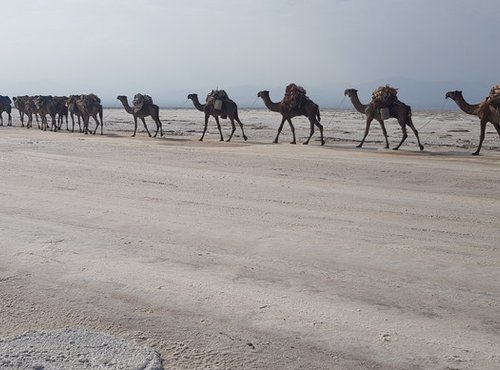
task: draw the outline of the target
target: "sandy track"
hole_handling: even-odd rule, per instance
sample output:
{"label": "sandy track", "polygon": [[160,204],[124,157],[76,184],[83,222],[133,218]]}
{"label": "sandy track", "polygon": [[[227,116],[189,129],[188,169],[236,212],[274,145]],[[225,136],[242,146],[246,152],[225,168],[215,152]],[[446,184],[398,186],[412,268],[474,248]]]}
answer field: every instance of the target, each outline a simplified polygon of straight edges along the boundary
{"label": "sandy track", "polygon": [[26,330],[80,326],[92,328],[147,344],[159,351],[169,369],[222,368],[497,369],[500,365],[500,238],[499,153],[487,151],[483,157],[471,157],[468,151],[417,153],[412,145],[399,152],[372,149],[357,150],[350,144],[308,145],[198,142],[193,138],[134,139],[118,134],[101,137],[45,133],[18,128],[0,132],[0,205],[0,336],[18,334]]}

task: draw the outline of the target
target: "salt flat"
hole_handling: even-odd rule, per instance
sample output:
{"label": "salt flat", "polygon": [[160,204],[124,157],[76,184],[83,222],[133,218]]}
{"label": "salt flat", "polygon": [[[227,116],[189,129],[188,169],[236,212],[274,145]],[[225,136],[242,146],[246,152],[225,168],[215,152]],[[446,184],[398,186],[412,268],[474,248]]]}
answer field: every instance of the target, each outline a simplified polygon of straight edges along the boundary
{"label": "salt flat", "polygon": [[[419,152],[411,135],[399,152],[382,149],[380,130],[374,124],[365,149],[353,148],[363,129],[362,116],[348,111],[325,113],[327,144],[289,145],[289,131],[284,132],[281,145],[271,144],[280,117],[268,112],[249,110],[240,113],[250,139],[246,144],[238,136],[230,143],[218,143],[213,123],[204,143],[197,142],[202,125],[201,112],[182,110],[164,110],[161,115],[168,133],[163,138],[149,139],[143,131],[132,139],[130,117],[118,110],[106,110],[104,136],[45,132],[20,128],[0,128],[0,336],[17,335],[27,330],[84,327],[148,345],[160,353],[166,368],[321,369],[496,369],[500,367],[500,195],[500,139],[490,134],[480,157],[471,157],[478,134],[477,122],[456,112],[443,113],[420,130],[426,151]],[[397,122],[388,122],[391,145],[398,143]],[[433,113],[414,114],[417,128],[425,125]],[[307,136],[307,121],[297,121],[298,138]]]}

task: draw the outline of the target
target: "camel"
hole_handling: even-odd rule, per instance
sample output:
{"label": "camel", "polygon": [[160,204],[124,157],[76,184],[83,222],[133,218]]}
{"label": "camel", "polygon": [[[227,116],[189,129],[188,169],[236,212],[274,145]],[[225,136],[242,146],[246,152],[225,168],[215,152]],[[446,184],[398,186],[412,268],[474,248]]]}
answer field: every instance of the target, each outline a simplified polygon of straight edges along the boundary
{"label": "camel", "polygon": [[477,116],[480,120],[480,135],[479,144],[477,150],[471,154],[474,155],[479,155],[485,136],[486,125],[489,121],[493,125],[500,137],[500,118],[497,112],[496,108],[490,105],[487,100],[477,104],[472,105],[467,103],[463,97],[462,91],[450,91],[445,94],[446,99],[450,98],[455,101],[461,110],[468,114]]}
{"label": "camel", "polygon": [[72,131],[70,132],[74,132],[75,123],[74,116],[77,116],[79,131],[81,133],[83,132],[81,126],[81,118],[83,118],[83,114],[78,107],[76,103],[77,96],[73,95],[71,95],[66,101],[65,103],[72,121]]}
{"label": "camel", "polygon": [[129,106],[128,100],[126,96],[117,96],[117,98],[122,104],[125,108],[126,112],[133,115],[134,123],[134,132],[132,137],[135,137],[137,129],[137,118],[140,118],[149,137],[151,137],[150,133],[145,122],[144,118],[150,115],[155,122],[157,126],[156,132],[154,135],[155,138],[160,130],[160,136],[163,136],[162,124],[159,118],[159,109],[158,105],[151,103],[144,104],[139,111],[135,111],[134,108]]}
{"label": "camel", "polygon": [[300,108],[296,110],[290,110],[286,104],[281,101],[277,103],[271,101],[269,94],[269,91],[266,90],[258,92],[257,96],[263,99],[264,103],[269,110],[272,111],[281,113],[282,118],[274,143],[278,143],[278,139],[286,120],[289,124],[293,138],[291,144],[296,144],[295,130],[291,120],[291,118],[298,116],[305,116],[309,119],[310,125],[310,133],[308,138],[303,144],[307,145],[315,131],[314,126],[318,127],[320,131],[321,145],[325,144],[323,136],[323,127],[320,123],[320,117],[319,106],[309,99],[306,99]]}
{"label": "camel", "polygon": [[66,105],[66,101],[68,100],[68,97],[64,96],[56,96],[52,99],[54,99],[56,107],[57,116],[57,120],[58,130],[60,130],[62,126],[64,120],[64,116],[66,119],[66,130],[69,131],[68,122],[68,109]]}
{"label": "camel", "polygon": [[48,123],[46,115],[48,114],[51,118],[52,122],[50,130],[55,132],[57,129],[56,118],[57,110],[56,103],[52,96],[38,96],[34,99],[34,103],[41,118],[41,130],[46,131],[48,127]]}
{"label": "camel", "polygon": [[20,117],[21,122],[21,126],[24,127],[24,116],[26,113],[26,103],[29,98],[30,97],[26,95],[24,96],[19,96],[13,97],[14,105],[17,110],[18,108],[18,110]]}
{"label": "camel", "polygon": [[202,136],[198,141],[203,141],[205,135],[207,130],[208,122],[210,116],[213,116],[216,122],[219,131],[220,137],[220,141],[224,141],[219,120],[219,116],[223,119],[227,117],[230,121],[232,126],[232,130],[227,142],[230,142],[236,129],[234,121],[238,122],[241,129],[244,141],[247,141],[247,136],[245,135],[243,125],[239,118],[238,114],[237,105],[234,101],[230,100],[224,100],[221,110],[216,110],[214,104],[202,104],[199,102],[198,95],[193,93],[186,97],[192,101],[196,109],[205,113],[205,121],[204,130]]}
{"label": "camel", "polygon": [[[384,121],[381,117],[379,109],[375,107],[371,103],[366,105],[361,103],[357,94],[357,89],[346,89],[344,95],[348,96],[357,111],[366,115],[366,123],[365,132],[362,141],[357,145],[358,149],[362,147],[368,134],[371,123],[373,119],[377,120],[380,124],[382,129],[386,144],[385,148],[389,149],[389,144],[387,132],[385,126]],[[417,129],[415,127],[412,121],[411,114],[411,107],[403,103],[398,100],[397,102],[390,107],[390,118],[396,118],[403,132],[403,136],[399,144],[393,149],[397,151],[407,138],[408,136],[406,126],[410,127],[414,133],[418,143],[419,149],[423,151],[424,147],[420,141]]]}
{"label": "camel", "polygon": [[0,126],[3,126],[3,112],[6,112],[8,116],[8,121],[7,126],[12,126],[11,107],[11,103],[12,103],[11,99],[7,96],[1,96],[0,94]]}
{"label": "camel", "polygon": [[103,108],[98,97],[94,94],[89,94],[87,95],[71,95],[68,99],[67,103],[68,107],[74,104],[77,108],[83,120],[83,132],[88,135],[89,131],[89,122],[91,116],[97,124],[92,134],[95,134],[99,126],[101,126],[101,135],[103,135]]}
{"label": "camel", "polygon": [[39,122],[38,117],[38,113],[39,115],[38,109],[35,103],[35,98],[36,100],[37,96],[26,96],[26,99],[24,99],[24,104],[23,108],[24,114],[26,114],[28,118],[27,125],[26,123],[26,128],[32,128],[33,115],[34,115],[39,129],[41,128]]}

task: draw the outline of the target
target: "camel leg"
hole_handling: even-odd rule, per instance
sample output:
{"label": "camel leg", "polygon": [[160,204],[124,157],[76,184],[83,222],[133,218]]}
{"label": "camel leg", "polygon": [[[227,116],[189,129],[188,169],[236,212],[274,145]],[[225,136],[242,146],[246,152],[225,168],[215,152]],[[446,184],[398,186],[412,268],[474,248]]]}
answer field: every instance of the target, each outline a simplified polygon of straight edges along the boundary
{"label": "camel leg", "polygon": [[492,123],[494,127],[499,135],[500,137],[500,124],[498,123]]}
{"label": "camel leg", "polygon": [[232,138],[235,131],[236,131],[236,127],[234,122],[234,118],[231,116],[229,116],[229,117],[231,124],[232,128],[229,138],[228,137],[227,142],[230,142]]}
{"label": "camel leg", "polygon": [[205,119],[204,130],[202,136],[199,140],[199,141],[203,141],[205,135],[207,130],[208,125],[209,115],[207,114],[205,114]]}
{"label": "camel leg", "polygon": [[274,139],[273,143],[278,143],[278,139],[281,133],[282,129],[284,125],[284,123],[286,120],[287,119],[283,117],[279,127],[278,130],[275,140]]}
{"label": "camel leg", "polygon": [[314,127],[315,123],[314,123],[313,119],[309,118],[310,124],[310,132],[309,136],[303,144],[306,145],[308,144],[311,138],[315,131]]}
{"label": "camel leg", "polygon": [[161,121],[160,121],[158,116],[153,117],[153,118],[155,122],[157,127],[156,131],[154,135],[154,137],[157,137],[158,131],[160,131],[160,135],[161,137],[163,136],[162,125]]}
{"label": "camel leg", "polygon": [[153,136],[151,135],[149,130],[148,129],[146,124],[145,119],[144,117],[140,117],[140,118],[143,123],[144,127],[147,132],[149,137]]}
{"label": "camel leg", "polygon": [[9,116],[8,121],[8,126],[12,126],[12,118],[10,113],[8,113],[8,118]]}
{"label": "camel leg", "polygon": [[481,121],[480,125],[480,139],[479,144],[477,150],[471,155],[479,155],[485,136],[485,130],[487,122],[488,121]]}
{"label": "camel leg", "polygon": [[88,116],[84,116],[83,119],[83,131],[86,136],[89,132],[89,129],[88,131],[90,117]]}
{"label": "camel leg", "polygon": [[389,149],[390,145],[389,144],[387,132],[384,121],[382,120],[378,120],[378,121],[380,124],[385,140],[386,144],[385,148],[388,149]]}
{"label": "camel leg", "polygon": [[408,125],[412,130],[417,140],[418,145],[420,150],[422,151],[424,148],[424,147],[421,143],[419,137],[418,132],[414,125],[412,121],[410,120],[408,123]]}
{"label": "camel leg", "polygon": [[215,119],[217,124],[217,127],[219,131],[220,137],[220,141],[224,141],[222,132],[219,120],[219,117],[218,116],[214,116]]}
{"label": "camel leg", "polygon": [[24,127],[24,112],[19,112],[20,116],[21,123],[21,127]]}
{"label": "camel leg", "polygon": [[295,130],[293,125],[291,119],[287,119],[288,122],[291,130],[293,139],[291,143],[292,144],[296,144],[296,139]]}
{"label": "camel leg", "polygon": [[133,137],[135,137],[137,129],[137,116],[134,115],[133,117],[134,119],[134,132],[132,136]]}
{"label": "camel leg", "polygon": [[362,147],[369,132],[370,126],[373,119],[373,117],[367,117],[366,122],[365,128],[365,132],[363,137],[361,141],[357,146],[358,148],[362,148]]}
{"label": "camel leg", "polygon": [[404,142],[407,138],[408,136],[406,126],[403,122],[403,124],[400,123],[403,132],[403,136],[398,146],[392,149],[397,151]]}
{"label": "camel leg", "polygon": [[50,130],[54,132],[56,132],[58,128],[57,123],[57,119],[56,121],[55,115],[51,117],[52,119],[52,125]]}
{"label": "camel leg", "polygon": [[323,135],[323,125],[322,125],[317,121],[315,117],[314,116],[311,120],[310,118],[311,126],[311,130],[310,135],[306,142],[303,143],[307,145],[314,132],[314,126],[315,124],[318,128],[320,132],[321,145],[323,146],[325,143]]}
{"label": "camel leg", "polygon": [[244,140],[247,141],[247,137],[244,132],[243,124],[242,123],[237,116],[236,118],[235,116],[235,119],[238,123],[241,129]]}
{"label": "camel leg", "polygon": [[96,116],[93,117],[93,118],[96,123],[96,126],[92,134],[96,135],[95,134],[97,130],[100,125],[100,123]]}
{"label": "camel leg", "polygon": [[77,119],[78,117],[79,132],[82,133],[83,131],[82,129],[80,116],[78,114]]}
{"label": "camel leg", "polygon": [[160,117],[156,117],[155,119],[157,126],[157,130],[155,134],[155,138],[158,132],[159,129],[160,132],[160,136],[162,137],[164,136],[162,128],[162,123],[159,118]]}
{"label": "camel leg", "polygon": [[99,117],[101,125],[101,135],[103,135],[103,113],[102,108],[99,113]]}

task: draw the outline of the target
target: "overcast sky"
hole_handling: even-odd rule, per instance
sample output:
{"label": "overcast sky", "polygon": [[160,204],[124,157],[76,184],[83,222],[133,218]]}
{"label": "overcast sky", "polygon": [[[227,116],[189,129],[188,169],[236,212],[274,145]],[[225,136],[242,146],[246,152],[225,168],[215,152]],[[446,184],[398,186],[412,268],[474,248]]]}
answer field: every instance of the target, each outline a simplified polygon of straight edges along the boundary
{"label": "overcast sky", "polygon": [[188,92],[206,93],[209,88],[256,86],[260,89],[282,86],[295,81],[307,88],[331,85],[331,90],[342,90],[346,87],[393,77],[401,77],[423,81],[462,81],[483,82],[488,85],[500,82],[498,67],[500,58],[499,33],[500,7],[497,0],[187,0],[18,0],[2,2],[0,28],[2,37],[0,95],[61,94],[94,92],[105,99],[113,99],[120,94],[149,93],[157,99],[184,102]]}

